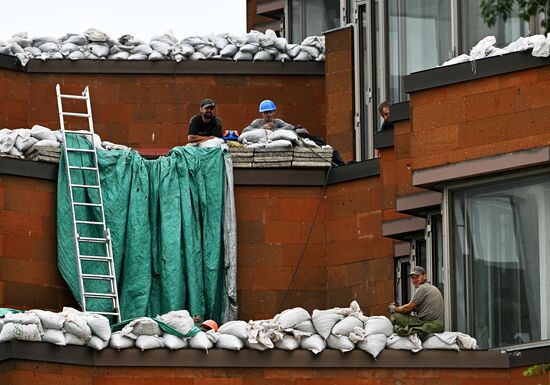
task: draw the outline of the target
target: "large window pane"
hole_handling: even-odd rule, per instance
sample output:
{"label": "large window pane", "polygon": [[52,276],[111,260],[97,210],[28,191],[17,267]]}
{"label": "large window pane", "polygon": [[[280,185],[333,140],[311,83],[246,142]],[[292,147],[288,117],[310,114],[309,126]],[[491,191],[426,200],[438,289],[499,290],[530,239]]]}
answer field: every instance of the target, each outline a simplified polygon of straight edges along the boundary
{"label": "large window pane", "polygon": [[476,45],[482,38],[492,35],[496,37],[496,47],[503,47],[522,36],[526,36],[528,31],[527,24],[519,18],[519,12],[516,6],[511,16],[505,23],[499,18],[495,26],[489,28],[483,20],[481,15],[480,8],[481,0],[469,0],[467,1],[462,1],[460,5],[460,19],[461,53],[469,53],[472,47]]}
{"label": "large window pane", "polygon": [[403,76],[413,72],[438,66],[452,56],[451,17],[451,0],[388,0],[389,64],[389,77],[390,99],[392,103],[403,101],[408,98],[403,89]]}
{"label": "large window pane", "polygon": [[338,27],[340,22],[340,4],[339,0],[292,0],[291,5],[291,23],[292,27],[291,34],[291,42],[300,43],[305,37],[315,35],[320,35],[325,31]]}
{"label": "large window pane", "polygon": [[453,328],[474,335],[481,347],[489,348],[534,341],[549,338],[549,314],[550,287],[548,279],[550,274],[550,189],[549,174],[471,188],[452,193],[452,300]]}

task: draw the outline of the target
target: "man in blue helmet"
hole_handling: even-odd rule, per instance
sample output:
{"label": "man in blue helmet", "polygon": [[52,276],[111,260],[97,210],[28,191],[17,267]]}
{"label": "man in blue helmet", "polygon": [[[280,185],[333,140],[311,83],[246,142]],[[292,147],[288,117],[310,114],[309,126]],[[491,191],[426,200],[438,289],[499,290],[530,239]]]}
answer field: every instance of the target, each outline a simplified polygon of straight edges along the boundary
{"label": "man in blue helmet", "polygon": [[294,126],[279,119],[275,118],[276,110],[276,106],[274,102],[270,100],[263,100],[259,106],[259,111],[263,117],[253,121],[250,125],[243,129],[242,133],[253,130],[258,129],[262,129],[277,130],[281,129],[288,130],[293,130]]}

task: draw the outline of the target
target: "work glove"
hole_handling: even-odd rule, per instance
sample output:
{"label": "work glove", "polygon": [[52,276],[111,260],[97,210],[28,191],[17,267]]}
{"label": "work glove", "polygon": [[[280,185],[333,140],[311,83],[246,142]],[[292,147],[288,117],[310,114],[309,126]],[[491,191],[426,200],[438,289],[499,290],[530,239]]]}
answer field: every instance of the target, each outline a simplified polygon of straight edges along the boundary
{"label": "work glove", "polygon": [[393,303],[389,305],[389,309],[390,313],[395,313],[396,304],[394,303]]}

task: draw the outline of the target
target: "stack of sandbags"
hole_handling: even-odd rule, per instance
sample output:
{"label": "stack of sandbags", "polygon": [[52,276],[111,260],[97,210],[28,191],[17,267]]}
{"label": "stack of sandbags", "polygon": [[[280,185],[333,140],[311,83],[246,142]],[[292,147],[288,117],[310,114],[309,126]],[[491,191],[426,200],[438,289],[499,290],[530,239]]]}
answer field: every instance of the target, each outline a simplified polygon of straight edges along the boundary
{"label": "stack of sandbags", "polygon": [[254,154],[253,158],[252,167],[257,168],[266,168],[289,167],[291,166],[293,157],[293,153],[292,149],[278,148],[271,148],[259,147],[254,149]]}
{"label": "stack of sandbags", "polygon": [[320,167],[325,168],[331,166],[331,162],[333,150],[331,146],[324,146],[323,148],[315,147],[302,146],[294,147],[294,151],[292,165],[294,167]]}
{"label": "stack of sandbags", "polygon": [[245,147],[234,147],[230,146],[228,149],[232,159],[234,168],[251,168],[253,163],[254,151],[253,149],[249,149]]}
{"label": "stack of sandbags", "polygon": [[229,34],[187,37],[180,40],[170,32],[152,37],[149,44],[127,33],[115,40],[97,29],[91,28],[80,34],[68,34],[59,38],[51,37],[41,37],[29,38],[26,32],[15,34],[6,42],[0,42],[0,53],[16,56],[24,67],[30,59],[48,60],[52,59],[87,60],[173,60],[177,62],[191,60],[278,61],[324,61],[325,41],[323,36],[309,36],[300,44],[289,44],[285,38],[278,37],[274,31],[268,30],[264,33],[253,30],[246,34],[238,36]]}

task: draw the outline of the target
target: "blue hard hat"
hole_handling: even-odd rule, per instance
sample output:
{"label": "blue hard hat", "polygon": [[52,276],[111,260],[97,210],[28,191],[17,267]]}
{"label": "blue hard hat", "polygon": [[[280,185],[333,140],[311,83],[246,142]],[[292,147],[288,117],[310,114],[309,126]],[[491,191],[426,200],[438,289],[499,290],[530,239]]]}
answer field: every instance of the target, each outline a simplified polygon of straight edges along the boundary
{"label": "blue hard hat", "polygon": [[274,111],[276,110],[276,106],[274,102],[270,100],[264,100],[260,103],[259,107],[259,111],[260,113],[270,111]]}

